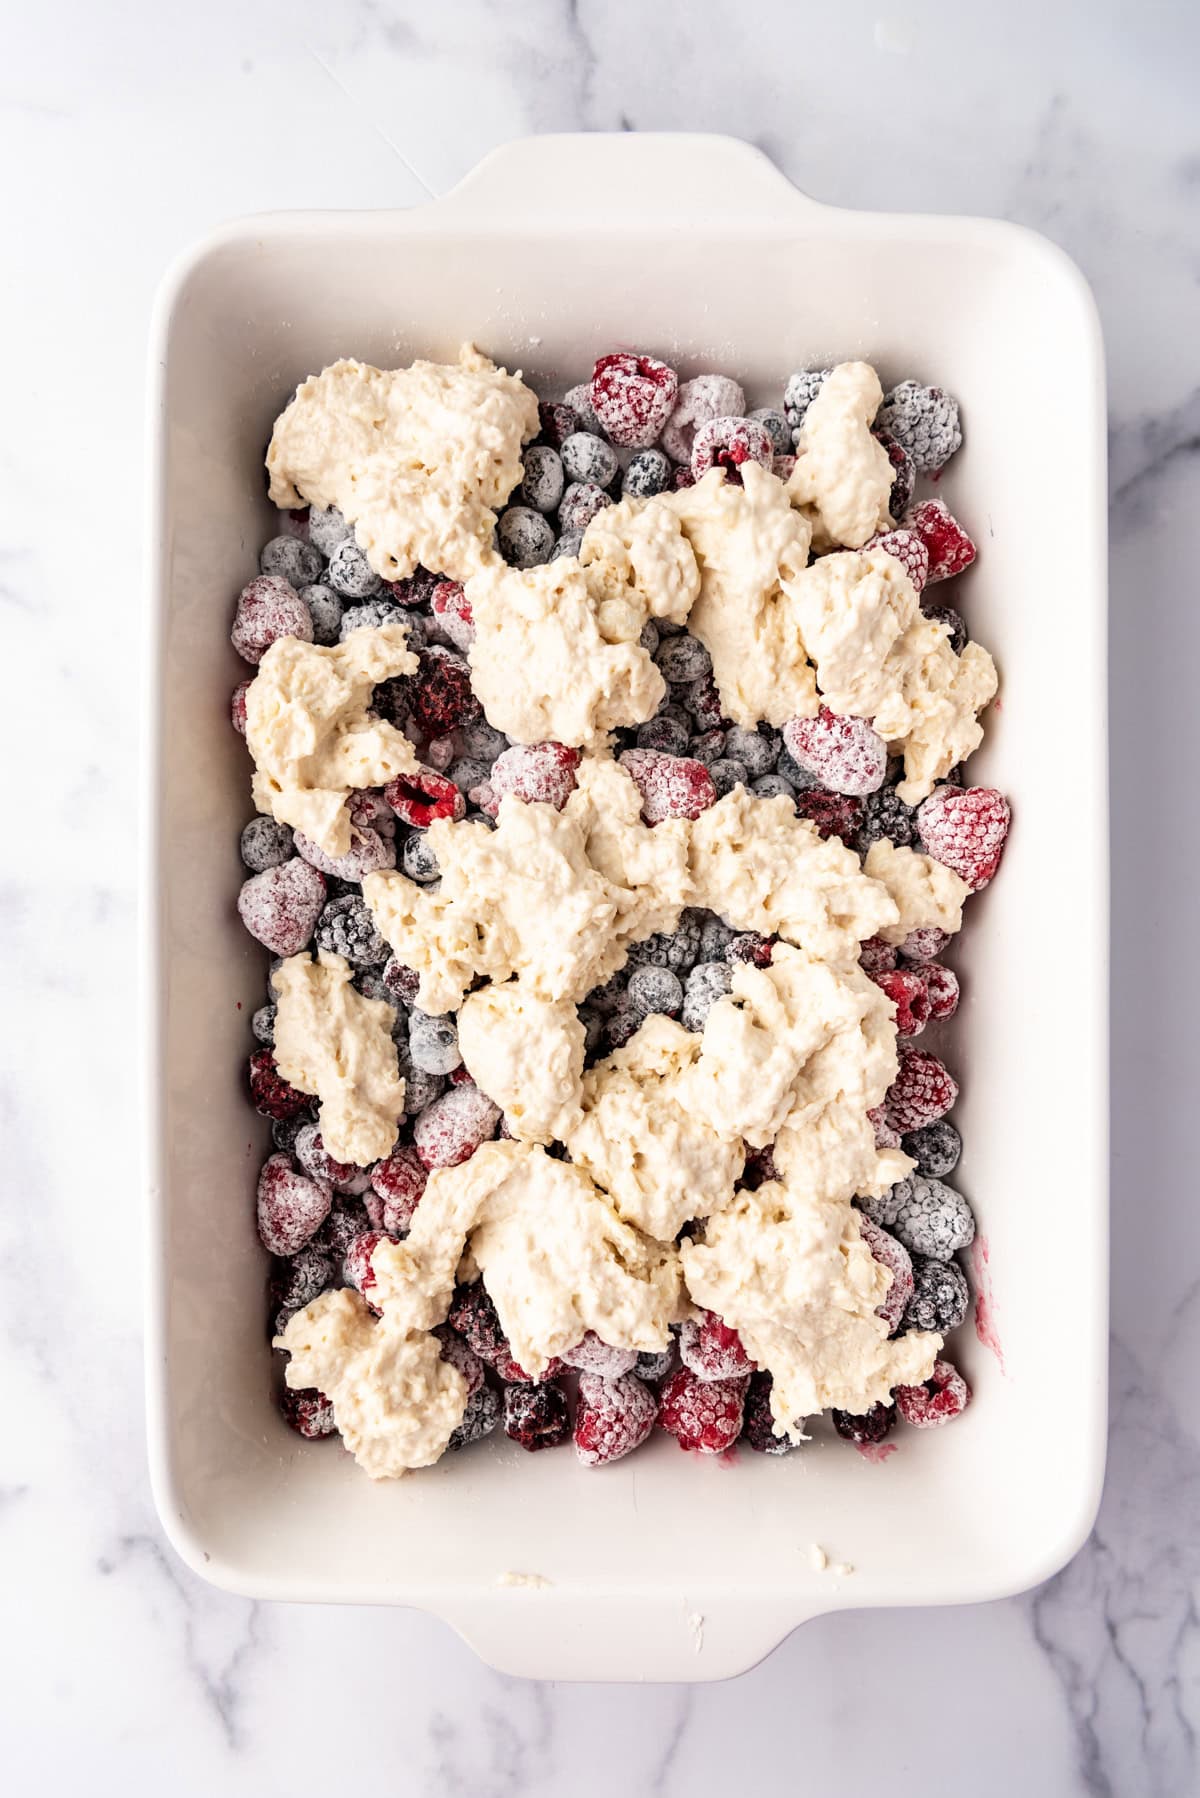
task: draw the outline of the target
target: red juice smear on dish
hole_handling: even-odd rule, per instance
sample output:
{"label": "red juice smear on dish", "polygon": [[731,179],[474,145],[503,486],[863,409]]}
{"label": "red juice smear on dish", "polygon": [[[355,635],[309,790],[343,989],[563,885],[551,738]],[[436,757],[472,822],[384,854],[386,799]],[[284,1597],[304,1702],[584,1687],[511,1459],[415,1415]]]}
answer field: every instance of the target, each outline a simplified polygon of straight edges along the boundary
{"label": "red juice smear on dish", "polygon": [[975,1290],[975,1321],[977,1337],[982,1344],[993,1352],[1003,1372],[1005,1368],[1004,1357],[996,1327],[994,1299],[989,1269],[990,1253],[986,1237],[977,1235],[970,1251],[970,1261]]}
{"label": "red juice smear on dish", "polygon": [[864,1460],[873,1465],[882,1465],[892,1455],[896,1453],[899,1445],[893,1442],[883,1443],[857,1443],[853,1445]]}

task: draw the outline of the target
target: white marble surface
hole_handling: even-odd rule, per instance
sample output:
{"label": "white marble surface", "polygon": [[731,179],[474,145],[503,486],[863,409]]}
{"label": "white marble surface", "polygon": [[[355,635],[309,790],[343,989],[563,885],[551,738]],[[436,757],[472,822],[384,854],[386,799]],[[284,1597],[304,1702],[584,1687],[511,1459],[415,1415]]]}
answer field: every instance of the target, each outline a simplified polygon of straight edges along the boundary
{"label": "white marble surface", "polygon": [[[1196,977],[1187,900],[1200,881],[1195,809],[1196,515],[1200,505],[1200,369],[1195,302],[1200,253],[1200,138],[1193,91],[1200,37],[1193,6],[1011,0],[1007,6],[728,4],[591,0],[427,5],[404,0],[211,0],[207,7],[45,0],[6,11],[0,74],[3,414],[0,442],[0,715],[7,827],[0,835],[3,988],[0,1308],[6,1421],[0,1453],[0,1553],[8,1621],[0,1648],[0,1781],[9,1792],[277,1793],[307,1778],[375,1778],[399,1794],[597,1794],[805,1788],[839,1795],[874,1792],[1176,1795],[1200,1790],[1199,1727],[1200,1245],[1191,1149]],[[225,215],[272,207],[397,205],[440,192],[495,142],[530,130],[714,128],[754,139],[815,196],[850,205],[981,212],[1027,221],[1063,242],[1095,284],[1108,338],[1112,405],[1115,895],[1113,1424],[1109,1482],[1096,1535],[1068,1570],[1030,1597],[956,1612],[842,1616],[808,1625],[753,1674],[716,1689],[530,1687],[492,1675],[439,1625],[414,1614],[252,1606],[205,1588],[164,1549],[147,1493],[141,1413],[133,936],[143,348],[154,284],[172,253]],[[1070,713],[1046,723],[1052,777],[1063,782],[1064,860],[1070,861]]]}

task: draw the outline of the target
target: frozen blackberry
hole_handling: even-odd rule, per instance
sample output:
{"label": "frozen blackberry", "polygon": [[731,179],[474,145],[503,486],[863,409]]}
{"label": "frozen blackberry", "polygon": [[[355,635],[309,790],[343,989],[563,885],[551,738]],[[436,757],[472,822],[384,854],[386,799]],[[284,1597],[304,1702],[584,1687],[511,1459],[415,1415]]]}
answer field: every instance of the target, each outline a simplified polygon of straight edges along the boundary
{"label": "frozen blackberry", "polygon": [[723,757],[708,764],[710,774],[719,798],[731,792],[739,784],[746,785],[749,777],[745,764],[738,760]]}
{"label": "frozen blackberry", "polygon": [[251,1020],[252,1033],[258,1042],[269,1048],[274,1047],[274,1031],[277,1008],[274,1004],[268,1004],[255,1010]]}
{"label": "frozen blackberry", "polygon": [[340,544],[352,535],[352,528],[338,508],[332,507],[325,509],[311,507],[309,513],[308,530],[309,542],[316,547],[323,557],[331,557]]}
{"label": "frozen blackberry", "polygon": [[957,404],[953,398],[937,387],[924,387],[911,379],[899,384],[886,395],[877,417],[878,426],[905,449],[918,472],[932,473],[942,468],[961,445],[962,437]]}
{"label": "frozen blackberry", "polygon": [[969,1288],[965,1274],[956,1261],[931,1258],[917,1254],[912,1257],[914,1288],[903,1317],[903,1328],[937,1332],[944,1335],[961,1324],[965,1318],[969,1302]]}
{"label": "frozen blackberry", "polygon": [[579,431],[568,437],[561,446],[561,461],[567,480],[571,482],[591,483],[606,489],[619,473],[619,461],[615,449],[605,439],[590,432]]}
{"label": "frozen blackberry", "polygon": [[414,1007],[409,1014],[408,1027],[408,1051],[413,1067],[423,1072],[436,1075],[448,1075],[463,1064],[455,1021],[452,1015],[432,1016]]}
{"label": "frozen blackberry", "polygon": [[700,918],[700,933],[698,959],[700,963],[719,961],[726,959],[729,944],[737,933],[719,917],[712,913],[701,913]]}
{"label": "frozen blackberry", "polygon": [[623,1047],[637,1031],[643,1021],[640,1015],[633,1010],[626,999],[624,1004],[605,1018],[602,1026],[601,1045],[605,1055]]}
{"label": "frozen blackberry", "polygon": [[319,949],[342,956],[356,968],[381,967],[388,959],[390,950],[377,929],[370,911],[361,896],[352,894],[329,901],[324,908],[316,925],[315,938]]}
{"label": "frozen blackberry", "polygon": [[859,852],[865,854],[875,842],[886,838],[899,847],[911,847],[917,840],[916,809],[907,805],[899,797],[894,787],[885,786],[865,796],[857,840]]}
{"label": "frozen blackberry", "polygon": [[913,497],[917,472],[911,458],[896,440],[882,430],[876,429],[872,433],[886,451],[893,468],[893,480],[889,496],[888,510],[892,518],[898,522],[906,516]]}
{"label": "frozen blackberry", "polygon": [[659,715],[638,727],[636,734],[636,747],[655,750],[675,756],[687,754],[689,739],[688,727],[669,715]]}
{"label": "frozen blackberry", "polygon": [[[361,628],[376,628],[402,620],[401,610],[391,600],[376,600],[369,603],[352,605],[344,610],[338,631],[338,643],[345,643],[354,630]],[[386,688],[391,687],[392,682],[383,682],[375,690],[375,709],[380,710],[379,695]],[[410,630],[409,648],[415,647]]]}
{"label": "frozen blackberry", "polygon": [[959,1162],[962,1146],[961,1137],[956,1127],[946,1118],[901,1137],[903,1151],[915,1159],[919,1172],[935,1179],[943,1179],[953,1171]]}
{"label": "frozen blackberry", "polygon": [[[628,955],[628,966],[659,964],[682,976],[694,965],[699,951],[700,935],[704,914],[688,907],[682,912],[678,926],[674,933],[657,933],[644,941],[631,945]],[[595,994],[590,997],[595,1003]]]}
{"label": "frozen blackberry", "polygon": [[625,469],[622,482],[622,497],[653,497],[665,491],[669,482],[671,466],[667,457],[660,449],[648,448],[633,456]]}
{"label": "frozen blackberry", "polygon": [[497,527],[497,541],[500,552],[508,564],[519,569],[527,569],[548,561],[555,541],[554,530],[541,513],[528,506],[511,506],[501,515]]}
{"label": "frozen blackberry", "polygon": [[725,756],[744,765],[750,778],[756,778],[768,774],[776,767],[782,747],[782,737],[765,726],[750,730],[735,725],[725,735]]}
{"label": "frozen blackberry", "polygon": [[750,790],[756,797],[771,798],[782,796],[794,800],[795,790],[791,783],[779,774],[768,774],[751,781]]}
{"label": "frozen blackberry", "polygon": [[525,452],[523,476],[520,493],[525,505],[542,514],[553,513],[560,503],[565,483],[563,464],[557,450],[547,445],[533,444]]}
{"label": "frozen blackberry", "polygon": [[295,1311],[310,1303],[331,1285],[334,1273],[334,1258],[321,1240],[311,1240],[290,1257],[278,1258],[273,1264],[268,1293],[273,1305]]}
{"label": "frozen blackberry", "polygon": [[731,990],[733,970],[727,961],[698,962],[687,976],[679,1018],[685,1028],[693,1032],[702,1032],[710,1012],[719,999]]}
{"label": "frozen blackberry", "polygon": [[560,532],[564,535],[577,532],[582,533],[597,513],[611,503],[610,497],[603,487],[593,482],[572,482],[566,489],[559,509],[559,520]]}
{"label": "frozen blackberry", "polygon": [[959,612],[952,606],[934,601],[926,602],[923,597],[921,607],[922,613],[928,618],[936,622],[944,623],[948,628],[950,645],[955,654],[961,655],[969,639],[969,634],[964,620]]}
{"label": "frozen blackberry", "polygon": [[566,1393],[554,1381],[548,1380],[538,1384],[507,1385],[504,1394],[504,1430],[508,1437],[530,1452],[561,1444],[571,1433]]}
{"label": "frozen blackberry", "polygon": [[240,845],[241,857],[246,867],[256,873],[261,873],[290,859],[295,852],[293,832],[290,828],[263,814],[250,820],[241,832]]}
{"label": "frozen blackberry", "polygon": [[891,1226],[892,1233],[912,1252],[946,1261],[971,1243],[975,1233],[974,1217],[964,1196],[938,1179],[920,1174],[910,1174],[891,1190],[900,1197]]}
{"label": "frozen blackberry", "polygon": [[662,641],[654,659],[664,679],[673,685],[687,684],[711,674],[711,657],[706,647],[697,638],[685,633]]}
{"label": "frozen blackberry", "polygon": [[755,1451],[776,1456],[786,1455],[798,1446],[788,1435],[775,1435],[771,1398],[773,1378],[769,1372],[757,1371],[751,1374],[746,1396],[743,1416],[742,1439]]}
{"label": "frozen blackberry", "polygon": [[502,1402],[498,1393],[492,1388],[485,1385],[478,1388],[468,1399],[462,1420],[450,1436],[447,1446],[449,1450],[455,1451],[468,1446],[488,1435],[496,1428],[500,1420]]}
{"label": "frozen blackberry", "polygon": [[674,1367],[675,1361],[674,1349],[669,1348],[663,1351],[644,1351],[639,1353],[635,1363],[634,1371],[641,1380],[656,1382],[667,1377]]}
{"label": "frozen blackberry", "polygon": [[298,590],[317,580],[322,572],[324,561],[319,549],[294,537],[281,535],[269,541],[260,552],[259,565],[262,574],[281,576]]}
{"label": "frozen blackberry", "polygon": [[791,443],[795,444],[797,435],[809,407],[832,371],[828,368],[799,371],[790,376],[786,385],[783,409],[786,421],[792,431]]}
{"label": "frozen blackberry", "polygon": [[856,1414],[834,1408],[831,1413],[832,1421],[839,1436],[857,1446],[865,1446],[879,1444],[890,1434],[896,1423],[898,1414],[894,1405],[878,1401],[866,1414]]}
{"label": "frozen blackberry", "polygon": [[365,555],[353,537],[347,537],[339,544],[331,556],[326,574],[327,583],[347,599],[362,601],[372,598],[380,592],[383,584],[380,578],[370,566]]}
{"label": "frozen blackberry", "polygon": [[683,988],[678,977],[670,968],[655,964],[647,964],[635,969],[630,977],[627,990],[630,1006],[642,1019],[656,1012],[673,1016],[678,1014],[683,1002]]}
{"label": "frozen blackberry", "polygon": [[582,530],[566,531],[555,540],[549,560],[553,561],[565,557],[577,557],[581,546],[583,534]]}
{"label": "frozen blackberry", "polygon": [[327,583],[316,583],[304,587],[300,596],[308,606],[312,622],[314,644],[330,647],[337,643],[344,610],[342,597]]}

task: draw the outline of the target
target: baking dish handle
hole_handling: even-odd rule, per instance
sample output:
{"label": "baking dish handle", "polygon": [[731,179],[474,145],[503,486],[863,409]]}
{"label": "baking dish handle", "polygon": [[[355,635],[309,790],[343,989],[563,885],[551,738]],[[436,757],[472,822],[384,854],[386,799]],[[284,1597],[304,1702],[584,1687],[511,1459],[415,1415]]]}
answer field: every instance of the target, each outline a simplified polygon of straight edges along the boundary
{"label": "baking dish handle", "polygon": [[780,217],[781,211],[826,210],[792,184],[761,150],[737,138],[712,134],[628,133],[553,134],[519,139],[492,150],[436,205],[460,217],[478,220],[502,216],[506,222],[527,212],[541,221],[570,222],[573,211],[585,211],[590,219],[611,211],[624,223],[668,218],[675,229],[682,214],[700,219]]}

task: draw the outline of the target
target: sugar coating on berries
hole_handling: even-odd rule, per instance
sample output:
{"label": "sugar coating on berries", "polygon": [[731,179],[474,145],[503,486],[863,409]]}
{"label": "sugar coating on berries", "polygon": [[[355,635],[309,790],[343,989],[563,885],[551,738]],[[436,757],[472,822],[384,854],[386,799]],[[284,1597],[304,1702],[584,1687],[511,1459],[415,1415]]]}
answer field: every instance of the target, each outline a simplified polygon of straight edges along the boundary
{"label": "sugar coating on berries", "polygon": [[257,665],[269,647],[284,637],[294,637],[305,642],[313,641],[312,621],[307,607],[289,581],[280,576],[267,574],[256,577],[243,588],[238,598],[231,634],[232,646],[245,661]]}
{"label": "sugar coating on berries", "polygon": [[710,772],[704,765],[689,758],[667,755],[653,750],[633,749],[622,752],[619,762],[636,784],[642,797],[642,818],[650,826],[669,818],[695,819],[716,802],[717,792]]}
{"label": "sugar coating on berries", "polygon": [[238,911],[243,923],[252,936],[276,955],[291,956],[301,951],[309,943],[325,902],[326,888],[324,877],[298,855],[269,868],[245,881],[238,898]]}
{"label": "sugar coating on berries", "polygon": [[567,438],[561,448],[562,467],[568,481],[591,483],[606,489],[619,474],[620,464],[616,449],[602,437],[589,432],[579,431]]}
{"label": "sugar coating on berries", "polygon": [[830,792],[845,796],[859,797],[873,792],[882,786],[887,770],[887,745],[866,719],[834,713],[822,705],[815,717],[791,719],[783,728],[784,743],[797,764],[813,773]]}
{"label": "sugar coating on berries", "polygon": [[754,1451],[774,1456],[786,1455],[800,1445],[787,1434],[776,1434],[771,1403],[773,1379],[767,1371],[757,1371],[751,1375],[746,1395],[741,1438]]}
{"label": "sugar coating on berries", "polygon": [[907,1247],[896,1237],[863,1214],[859,1223],[861,1238],[866,1244],[874,1260],[887,1269],[891,1275],[891,1283],[884,1301],[876,1308],[876,1314],[885,1321],[890,1336],[898,1329],[913,1291],[913,1273],[911,1256]]}
{"label": "sugar coating on berries", "polygon": [[741,1430],[748,1377],[723,1380],[701,1380],[688,1367],[681,1367],[665,1382],[660,1395],[659,1422],[661,1427],[676,1438],[681,1448],[710,1455],[721,1454],[734,1445]]}
{"label": "sugar coating on berries", "polygon": [[657,1382],[665,1379],[675,1366],[675,1355],[672,1347],[662,1351],[642,1351],[637,1356],[634,1370],[639,1378],[645,1381]]}
{"label": "sugar coating on berries", "polygon": [[920,966],[920,975],[924,982],[929,1001],[929,1015],[933,1021],[945,1021],[954,1015],[958,1007],[960,995],[960,985],[956,972],[936,961],[929,961]]}
{"label": "sugar coating on berries", "polygon": [[408,1144],[398,1143],[389,1156],[376,1163],[370,1171],[370,1187],[382,1206],[380,1227],[392,1236],[402,1236],[409,1228],[427,1183],[428,1171],[414,1148]]}
{"label": "sugar coating on berries", "polygon": [[710,653],[698,639],[685,632],[665,639],[660,644],[654,659],[665,681],[673,685],[687,684],[711,675],[712,665]]}
{"label": "sugar coating on berries", "polygon": [[424,831],[414,830],[404,843],[400,860],[401,869],[408,878],[421,885],[433,883],[440,878],[440,868],[435,851]]}
{"label": "sugar coating on berries", "polygon": [[448,1075],[461,1066],[462,1060],[455,1018],[449,1015],[432,1016],[414,1007],[409,1015],[408,1038],[409,1055],[413,1066],[427,1073]]}
{"label": "sugar coating on berries", "polygon": [[877,534],[865,546],[865,551],[879,551],[890,555],[900,562],[916,592],[921,593],[929,578],[929,555],[925,543],[917,532],[910,528],[901,527]]}
{"label": "sugar coating on berries", "polygon": [[603,429],[612,442],[623,447],[642,448],[652,445],[661,433],[675,405],[679,384],[675,370],[656,358],[640,354],[614,353],[602,357],[595,363],[590,388],[590,397],[593,410]]}
{"label": "sugar coating on berries", "polygon": [[352,535],[341,540],[331,554],[326,574],[327,583],[344,597],[355,601],[370,600],[383,589],[382,579],[371,567],[364,553]]}
{"label": "sugar coating on berries", "polygon": [[723,468],[726,480],[741,482],[740,467],[750,460],[770,470],[775,453],[770,434],[762,423],[754,419],[741,417],[720,417],[708,421],[696,431],[690,464],[694,479],[699,480],[713,467]]}
{"label": "sugar coating on berries", "polygon": [[952,577],[964,571],[976,559],[977,551],[974,542],[940,499],[929,499],[918,504],[904,519],[905,528],[916,533],[926,549],[928,560],[927,584],[932,584]]}
{"label": "sugar coating on berries", "polygon": [[742,962],[755,967],[768,967],[772,961],[775,939],[754,931],[736,933],[730,940],[726,949],[727,960],[733,963]]}
{"label": "sugar coating on berries", "polygon": [[273,1268],[270,1283],[270,1296],[274,1305],[292,1311],[302,1308],[326,1290],[332,1281],[335,1270],[333,1257],[319,1239],[311,1239],[290,1257],[278,1259]]}
{"label": "sugar coating on berries", "polygon": [[583,532],[599,512],[612,503],[610,495],[597,482],[581,481],[568,484],[559,508],[559,520],[560,530],[564,538]]}
{"label": "sugar coating on berries", "polygon": [[964,1195],[939,1180],[916,1172],[907,1176],[893,1188],[893,1201],[898,1197],[891,1226],[892,1232],[910,1251],[946,1261],[973,1241],[975,1232],[974,1216]]}
{"label": "sugar coating on berries", "polygon": [[669,967],[647,964],[634,969],[630,976],[627,989],[630,1007],[641,1019],[655,1014],[679,1015],[683,1002],[683,987],[677,975]]}
{"label": "sugar coating on berries", "polygon": [[962,1374],[947,1360],[937,1359],[929,1378],[923,1385],[897,1387],[894,1394],[895,1406],[905,1421],[917,1428],[930,1428],[946,1424],[963,1413],[970,1403],[971,1391]]}
{"label": "sugar coating on berries", "polygon": [[607,1381],[617,1379],[633,1370],[638,1358],[636,1351],[612,1346],[605,1342],[593,1331],[589,1330],[576,1346],[560,1356],[565,1366]]}
{"label": "sugar coating on berries", "polygon": [[439,1342],[441,1359],[456,1367],[463,1376],[469,1398],[482,1388],[485,1382],[484,1363],[469,1346],[465,1340],[447,1325],[441,1325],[433,1333]]}
{"label": "sugar coating on berries", "polygon": [[897,965],[898,951],[895,946],[887,943],[877,936],[866,939],[860,944],[859,957],[863,970],[871,976],[894,969]]}
{"label": "sugar coating on berries", "polygon": [[658,1399],[654,1392],[630,1371],[611,1379],[586,1370],[579,1378],[579,1399],[573,1436],[577,1456],[584,1466],[598,1467],[620,1459],[640,1446],[652,1433],[658,1413]]}
{"label": "sugar coating on berries", "polygon": [[497,816],[501,802],[507,795],[514,795],[525,803],[546,803],[561,811],[575,788],[576,774],[581,758],[579,750],[552,741],[537,744],[511,746],[495,759],[487,784],[488,792],[480,797],[478,802],[483,810],[493,817]]}
{"label": "sugar coating on berries", "polygon": [[256,1203],[259,1236],[269,1253],[280,1256],[292,1256],[313,1237],[329,1213],[332,1197],[330,1187],[296,1171],[286,1153],[277,1153],[267,1158],[259,1175]]}
{"label": "sugar coating on berries", "polygon": [[902,1140],[903,1151],[916,1161],[918,1172],[941,1180],[953,1171],[961,1158],[962,1140],[956,1126],[948,1119],[943,1119],[905,1135]]}
{"label": "sugar coating on berries", "polygon": [[676,756],[685,754],[689,747],[689,733],[687,727],[674,718],[667,716],[657,716],[638,727],[636,747],[649,749]]}
{"label": "sugar coating on berries", "polygon": [[895,1024],[898,1035],[907,1038],[914,1037],[923,1030],[931,1015],[930,997],[921,974],[911,969],[880,970],[870,976],[875,983],[895,1005]]}
{"label": "sugar coating on berries", "polygon": [[970,1293],[966,1276],[957,1262],[916,1255],[912,1256],[913,1288],[904,1316],[904,1328],[947,1334],[963,1323],[969,1304]]}
{"label": "sugar coating on berries", "polygon": [[565,438],[582,427],[579,414],[567,402],[540,401],[538,407],[540,438],[556,450],[560,448]]}
{"label": "sugar coating on berries", "polygon": [[701,1381],[722,1381],[738,1379],[754,1371],[754,1363],[746,1352],[738,1332],[711,1311],[702,1311],[699,1316],[686,1319],[681,1326],[679,1336],[679,1353],[684,1366]]}
{"label": "sugar coating on berries", "polygon": [[877,415],[877,426],[902,446],[919,472],[932,473],[940,470],[961,445],[962,437],[957,404],[953,398],[938,387],[924,387],[912,379],[900,383],[886,395]]}
{"label": "sugar coating on berries", "polygon": [[784,414],[792,432],[793,445],[809,407],[832,372],[832,368],[801,370],[791,375],[786,384],[784,398]]}
{"label": "sugar coating on berries", "polygon": [[880,1150],[900,1147],[901,1143],[900,1133],[888,1122],[884,1108],[880,1105],[869,1109],[866,1114],[874,1132],[875,1147]]}
{"label": "sugar coating on berries", "polygon": [[[338,643],[344,643],[356,630],[366,628],[378,628],[396,621],[399,615],[397,605],[390,599],[347,606],[343,613],[338,632]],[[408,642],[408,648],[415,650],[420,647],[410,627]]]}
{"label": "sugar coating on berries", "polygon": [[566,1392],[551,1380],[535,1385],[507,1385],[504,1394],[504,1431],[507,1436],[527,1451],[532,1452],[559,1445],[570,1435],[570,1422]]}
{"label": "sugar coating on berries", "polygon": [[916,928],[907,935],[900,947],[900,953],[907,962],[922,964],[936,960],[952,939],[949,933],[934,925]]}
{"label": "sugar coating on berries", "polygon": [[497,544],[504,559],[510,566],[520,569],[528,569],[548,561],[555,541],[555,532],[541,512],[530,506],[510,506],[501,515],[496,528]]}
{"label": "sugar coating on berries", "polygon": [[897,1076],[886,1096],[885,1105],[888,1120],[902,1135],[939,1120],[951,1109],[958,1095],[957,1083],[942,1061],[930,1052],[911,1048],[901,1055]]}
{"label": "sugar coating on berries", "polygon": [[308,1440],[315,1440],[335,1434],[337,1429],[334,1408],[330,1400],[316,1388],[293,1388],[284,1386],[280,1394],[280,1409],[285,1420],[296,1433]]}
{"label": "sugar coating on berries", "polygon": [[740,417],[745,411],[745,397],[742,387],[730,377],[718,374],[708,374],[695,377],[680,386],[670,416],[662,430],[662,447],[675,462],[689,464],[697,431],[711,420],[722,417]]}
{"label": "sugar coating on berries", "polygon": [[466,809],[464,797],[452,780],[430,768],[421,767],[413,772],[398,776],[383,789],[386,800],[398,817],[415,828],[424,829],[438,818],[462,819]]}
{"label": "sugar coating on berries", "polygon": [[368,1230],[356,1235],[346,1249],[343,1264],[343,1275],[347,1283],[365,1295],[377,1284],[377,1278],[371,1259],[380,1244],[389,1238],[380,1230]]}
{"label": "sugar coating on berries", "polygon": [[451,1088],[425,1108],[414,1124],[413,1140],[420,1159],[427,1169],[456,1166],[470,1158],[480,1146],[494,1135],[500,1120],[500,1109],[474,1085],[462,1085]]}
{"label": "sugar coating on berries", "polygon": [[835,1408],[830,1413],[836,1433],[843,1439],[857,1446],[868,1446],[880,1443],[891,1433],[897,1422],[897,1411],[893,1404],[878,1402],[862,1415]]}
{"label": "sugar coating on berries", "polygon": [[1007,800],[996,790],[984,787],[961,788],[947,785],[936,788],[918,809],[918,827],[925,849],[932,857],[958,874],[976,892],[986,886],[997,872],[1009,830],[1011,814]]}

